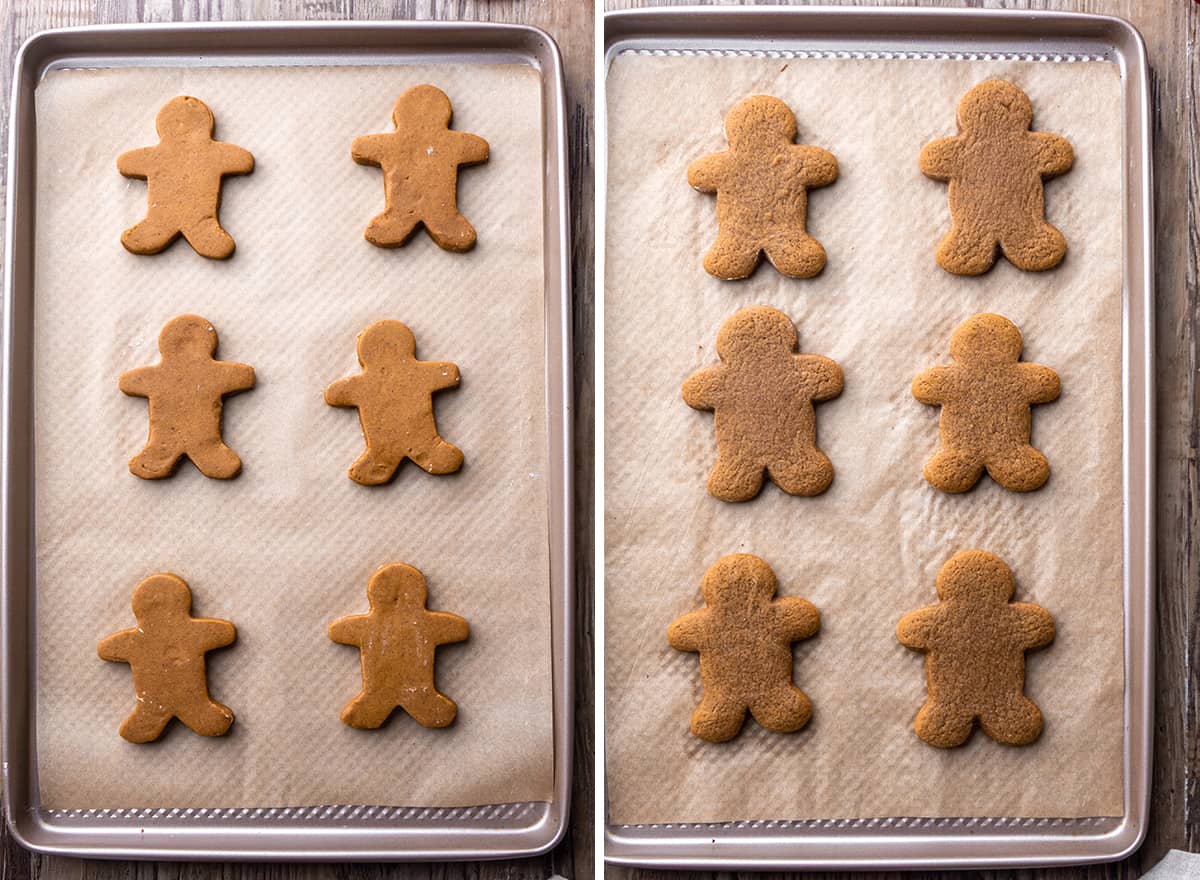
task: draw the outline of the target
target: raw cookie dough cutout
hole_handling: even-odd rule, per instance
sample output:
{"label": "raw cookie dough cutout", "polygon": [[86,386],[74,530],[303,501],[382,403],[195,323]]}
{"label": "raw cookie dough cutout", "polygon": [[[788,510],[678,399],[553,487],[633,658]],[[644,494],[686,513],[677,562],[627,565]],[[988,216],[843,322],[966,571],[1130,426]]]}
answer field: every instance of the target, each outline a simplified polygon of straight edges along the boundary
{"label": "raw cookie dough cutout", "polygon": [[928,483],[947,493],[962,493],[976,485],[985,469],[998,484],[1012,491],[1034,491],[1046,483],[1051,465],[1042,453],[1030,445],[1032,404],[1053,402],[1061,392],[1059,376],[1049,367],[1019,361],[1023,346],[1021,332],[1010,320],[996,314],[979,314],[957,326],[949,342],[953,365],[934,367],[915,377],[911,393],[922,403],[941,406],[939,449],[923,470]]}
{"label": "raw cookie dough cutout", "polygon": [[1071,144],[1059,135],[1031,131],[1032,109],[1028,96],[1012,82],[990,79],[972,88],[962,99],[957,110],[958,135],[933,141],[921,151],[919,162],[922,173],[933,180],[948,181],[952,227],[936,249],[936,260],[945,270],[958,275],[980,275],[992,267],[998,247],[1012,264],[1026,271],[1044,271],[1059,265],[1068,247],[1060,231],[1045,220],[1043,180],[1069,172],[1074,160]]}
{"label": "raw cookie dough cutout", "polygon": [[907,614],[898,622],[897,639],[908,648],[925,654],[928,698],[916,716],[914,730],[922,740],[941,749],[957,746],[969,739],[976,718],[989,738],[1010,745],[1026,745],[1040,737],[1044,719],[1037,705],[1025,696],[1025,652],[1051,643],[1055,635],[1054,618],[1037,604],[1011,602],[1015,583],[1010,569],[1000,558],[979,549],[958,553],[945,563],[937,575],[936,588],[940,603]]}
{"label": "raw cookie dough cutout", "polygon": [[403,459],[408,458],[428,473],[438,475],[456,472],[463,464],[463,452],[438,435],[433,406],[432,393],[459,386],[459,368],[451,362],[426,362],[415,359],[415,338],[407,326],[396,320],[383,320],[371,325],[358,335],[357,354],[363,373],[335,381],[326,388],[324,396],[329,406],[358,408],[366,449],[349,469],[349,478],[362,485],[379,485],[390,482]]}
{"label": "raw cookie dough cutout", "polygon": [[365,231],[365,238],[376,246],[389,248],[402,246],[420,223],[431,237],[442,249],[458,252],[470,251],[476,241],[476,230],[457,209],[457,180],[459,167],[484,163],[489,157],[489,142],[476,135],[448,129],[453,114],[451,104],[445,93],[431,85],[417,85],[400,96],[393,110],[394,133],[361,136],[352,143],[352,157],[357,164],[379,166],[385,176],[385,211],[372,219]]}
{"label": "raw cookie dough cutout", "polygon": [[458,710],[455,702],[437,690],[434,682],[435,650],[440,645],[464,641],[470,635],[467,620],[451,613],[426,611],[427,583],[421,572],[406,564],[392,563],[379,568],[370,579],[367,590],[370,610],[367,614],[342,617],[329,626],[329,637],[334,642],[359,648],[362,674],[362,690],[342,711],[340,717],[345,724],[362,729],[378,729],[398,706],[423,726],[430,728],[446,727],[454,721]]}
{"label": "raw cookie dough cutout", "polygon": [[97,648],[100,659],[130,664],[136,695],[136,706],[120,727],[119,734],[132,743],[145,743],[158,739],[172,718],[177,718],[199,735],[220,736],[228,731],[234,720],[233,711],[210,698],[207,687],[205,655],[208,651],[234,644],[237,630],[230,621],[191,617],[192,596],[187,584],[175,574],[161,573],[145,578],[134,591],[131,605],[138,624],[101,640]]}
{"label": "raw cookie dough cutout", "polygon": [[794,324],[785,314],[767,306],[754,306],[740,310],[724,322],[718,334],[716,346],[722,364],[696,372],[682,386],[683,401],[695,409],[716,411],[714,419],[718,456],[708,481],[708,492],[721,500],[732,502],[750,500],[760,492],[764,470],[781,490],[793,495],[810,496],[824,492],[833,481],[834,469],[829,459],[816,445],[816,424],[812,402],[829,400],[842,393],[843,375],[837,363],[825,356],[796,353],[798,338]]}
{"label": "raw cookie dough cutout", "polygon": [[793,659],[791,643],[816,635],[820,625],[819,611],[807,600],[793,597],[775,598],[777,579],[767,562],[751,554],[733,554],[720,559],[705,572],[701,587],[707,607],[676,619],[668,629],[668,642],[675,650],[699,653],[704,697],[692,715],[691,730],[697,736],[713,743],[729,740],[741,730],[747,710],[764,729],[785,734],[803,728],[811,718],[812,708],[807,695],[792,683]]}
{"label": "raw cookie dough cutout", "polygon": [[180,96],[163,105],[155,120],[160,144],[123,153],[117,159],[118,170],[123,176],[147,180],[148,208],[146,218],[121,235],[122,245],[132,253],[146,255],[159,253],[182,235],[197,253],[209,258],[224,259],[233,254],[235,241],[221,226],[218,219],[223,176],[249,174],[254,169],[254,157],[238,146],[213,140],[214,118],[206,104],[194,97]]}
{"label": "raw cookie dough cutout", "polygon": [[126,395],[149,398],[149,436],[143,451],[129,461],[129,471],[142,479],[161,479],[173,474],[181,458],[186,455],[207,478],[224,479],[235,477],[241,470],[241,459],[222,439],[223,396],[253,388],[255,381],[254,369],[246,364],[213,360],[219,339],[211,323],[197,315],[181,315],[169,321],[161,331],[158,343],[161,358],[158,364],[129,370],[120,376],[119,387]]}
{"label": "raw cookie dough cutout", "polygon": [[796,117],[781,99],[757,94],[740,102],[727,113],[725,128],[730,149],[702,157],[689,165],[687,182],[701,193],[717,192],[718,238],[704,258],[704,269],[711,275],[729,281],[752,275],[763,253],[777,270],[788,277],[808,278],[819,274],[827,261],[824,247],[806,232],[808,189],[829,185],[838,178],[836,157],[822,148],[795,144],[797,130]]}

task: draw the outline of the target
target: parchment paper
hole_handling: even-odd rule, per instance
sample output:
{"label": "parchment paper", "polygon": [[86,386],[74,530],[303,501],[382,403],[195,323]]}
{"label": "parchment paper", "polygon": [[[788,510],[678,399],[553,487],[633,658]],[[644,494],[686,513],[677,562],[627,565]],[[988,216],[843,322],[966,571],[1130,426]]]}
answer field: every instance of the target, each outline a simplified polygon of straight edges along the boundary
{"label": "parchment paper", "polygon": [[[1077,817],[1121,814],[1123,693],[1121,469],[1122,130],[1118,71],[1108,63],[621,56],[608,74],[609,128],[606,307],[606,724],[610,822],[629,823],[903,816]],[[1027,749],[999,746],[978,731],[967,746],[944,752],[925,745],[910,728],[926,693],[922,657],[897,643],[894,626],[903,613],[935,602],[935,572],[956,551],[977,547],[1001,555],[1016,573],[1018,598],[1046,606],[1059,624],[1054,646],[1029,654],[1027,691],[1047,718],[1043,737]],[[750,304],[769,304],[798,323],[801,350],[836,358],[846,374],[842,397],[817,407],[818,442],[835,463],[835,482],[820,498],[794,498],[768,484],[754,502],[729,505],[708,495],[704,485],[715,454],[712,415],[691,410],[680,399],[680,385],[693,371],[716,362],[715,337],[725,317]],[[954,277],[936,266],[933,250],[949,224],[946,186],[923,178],[916,161],[924,143],[955,133],[955,107],[967,89],[991,75],[1012,78],[1032,97],[1036,128],[1065,135],[1075,147],[1076,167],[1047,186],[1048,213],[1070,243],[1065,263],[1051,273],[1022,273],[1003,261],[982,278]],[[795,679],[815,704],[811,725],[795,735],[768,734],[749,719],[742,735],[727,744],[707,744],[689,733],[689,718],[701,695],[697,656],[669,649],[665,634],[671,620],[702,605],[699,582],[709,564],[729,552],[754,552],[774,567],[782,594],[808,598],[822,611],[822,632],[795,647]],[[766,264],[748,281],[722,282],[704,274],[700,259],[716,235],[715,199],[687,187],[686,166],[698,156],[726,148],[723,119],[731,105],[751,94],[775,94],[797,113],[801,141],[830,149],[841,164],[838,182],[811,194],[809,228],[830,254],[826,270],[814,280],[785,279]],[[937,445],[939,411],[911,398],[912,376],[947,359],[950,333],[962,320],[983,310],[1004,313],[1024,331],[1025,358],[1057,369],[1064,387],[1059,402],[1035,408],[1033,442],[1048,455],[1054,471],[1047,486],[1029,495],[1006,492],[987,480],[965,496],[946,496],[923,482],[922,467]]]}
{"label": "parchment paper", "polygon": [[[447,806],[549,799],[553,770],[544,397],[541,100],[537,71],[519,66],[428,65],[379,68],[140,69],[53,73],[37,88],[38,156],[36,335],[38,762],[44,807],[154,807],[358,804]],[[196,615],[227,618],[239,627],[237,646],[208,655],[210,692],[237,713],[230,736],[207,740],[174,723],[161,743],[137,747],[116,734],[134,699],[129,667],[97,659],[96,641],[133,623],[129,597],[141,578],[158,571],[176,571],[193,589]],[[330,620],[367,609],[366,584],[379,564],[412,563],[428,577],[430,608],[455,612],[470,621],[470,641],[437,650],[437,683],[460,707],[454,727],[427,731],[399,711],[382,731],[351,730],[337,716],[361,683],[358,652],[327,639]],[[440,251],[422,230],[402,249],[381,250],[362,239],[364,225],[384,207],[381,172],[352,162],[349,143],[358,135],[392,130],[391,107],[402,90],[426,81],[440,86],[454,103],[454,127],[486,137],[491,160],[460,175],[459,206],[480,233],[476,249],[464,256]],[[146,402],[119,393],[119,373],[158,360],[156,337],[165,321],[186,311],[204,315],[220,333],[218,357],[254,365],[258,387],[226,401],[224,438],[243,458],[244,472],[231,482],[207,480],[185,461],[172,479],[145,483],[126,469],[147,438]],[[405,462],[391,486],[370,489],[349,481],[345,471],[364,446],[356,411],[327,407],[321,395],[328,382],[359,371],[354,340],[361,329],[381,318],[403,319],[416,334],[418,358],[457,362],[463,384],[435,398],[440,433],[466,452],[461,473],[436,479]],[[255,153],[254,174],[226,180],[220,218],[238,243],[228,263],[202,259],[181,241],[154,258],[128,254],[119,233],[145,215],[146,186],[116,173],[119,152],[155,143],[154,114],[179,93],[201,97],[217,116],[216,136]]]}

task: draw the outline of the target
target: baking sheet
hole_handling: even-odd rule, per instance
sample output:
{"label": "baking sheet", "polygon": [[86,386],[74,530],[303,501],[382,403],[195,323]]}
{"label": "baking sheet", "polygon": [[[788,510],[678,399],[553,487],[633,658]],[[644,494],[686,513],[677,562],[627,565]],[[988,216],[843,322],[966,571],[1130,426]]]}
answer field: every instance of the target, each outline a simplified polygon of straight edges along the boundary
{"label": "baking sheet", "polygon": [[[38,771],[43,808],[287,806],[356,803],[439,806],[550,800],[553,770],[544,379],[540,81],[536,71],[519,65],[417,65],[400,67],[152,69],[51,72],[35,93],[39,132],[35,320],[37,497]],[[230,736],[210,741],[176,726],[150,748],[126,744],[115,732],[134,699],[128,667],[96,659],[95,641],[132,623],[128,597],[141,577],[161,569],[180,573],[193,588],[196,614],[231,619],[240,629],[236,647],[209,655],[210,691],[238,715]],[[429,580],[431,608],[459,613],[471,623],[471,641],[438,650],[437,685],[460,705],[453,728],[427,731],[399,713],[380,732],[353,731],[336,716],[360,686],[358,652],[328,641],[325,627],[336,617],[366,610],[366,583],[375,567],[391,560],[415,564]],[[361,229],[384,204],[381,173],[352,162],[348,145],[358,135],[391,130],[391,104],[404,89],[426,81],[442,87],[454,104],[454,127],[489,139],[490,162],[462,172],[458,204],[480,232],[478,247],[466,256],[443,253],[421,232],[404,248],[385,252],[364,242]],[[226,401],[225,437],[245,462],[242,475],[229,483],[206,480],[186,462],[172,480],[148,484],[129,475],[125,463],[145,442],[146,404],[116,390],[121,371],[157,360],[156,337],[163,323],[184,311],[211,319],[220,335],[219,357],[255,366],[257,389]],[[401,318],[416,332],[419,358],[457,362],[463,385],[435,400],[440,431],[467,454],[460,474],[434,479],[406,463],[392,486],[367,490],[344,475],[363,445],[356,412],[324,405],[324,385],[358,370],[353,343],[359,330],[382,317]],[[117,175],[114,159],[121,151],[154,143],[153,115],[177,93],[202,97],[217,116],[217,136],[254,152],[255,172],[226,182],[220,217],[239,245],[229,263],[203,260],[181,242],[156,258],[134,257],[119,246],[120,231],[143,216],[146,184]]]}
{"label": "baking sheet", "polygon": [[[1120,80],[1115,66],[1103,63],[660,56],[645,54],[614,58],[607,82],[609,108],[606,333],[606,724],[609,818],[611,824],[895,816],[1083,817],[1120,815],[1122,808],[1123,645],[1122,640],[1121,335],[1123,178]],[[933,602],[936,571],[954,552],[971,546],[992,550],[1015,569],[1019,599],[1041,603],[1057,616],[1058,638],[1052,647],[1029,655],[1027,691],[1048,718],[1042,740],[1025,750],[1002,747],[978,733],[964,749],[936,752],[911,733],[911,722],[925,695],[923,659],[895,641],[894,624],[906,612]],[[749,505],[727,505],[707,495],[703,485],[713,460],[712,416],[690,410],[678,396],[684,378],[715,360],[715,332],[733,310],[759,302],[781,308],[798,322],[802,351],[832,356],[845,370],[846,389],[838,400],[818,406],[818,440],[838,471],[832,489],[816,499],[790,498],[770,485]],[[1002,263],[981,279],[954,278],[937,267],[932,252],[948,224],[945,186],[921,177],[915,159],[925,142],[955,133],[954,110],[963,92],[988,76],[1007,76],[1026,89],[1035,107],[1034,128],[1067,135],[1076,150],[1076,168],[1047,186],[1048,217],[1068,237],[1068,257],[1056,271],[1034,276]],[[814,721],[796,736],[769,735],[752,721],[734,742],[713,746],[690,735],[687,719],[700,697],[697,657],[670,650],[664,636],[671,619],[700,606],[699,582],[707,565],[729,552],[756,552],[775,568],[783,595],[803,595],[822,610],[822,634],[795,647],[796,681],[814,701]],[[738,99],[757,92],[777,95],[797,112],[801,142],[827,147],[840,160],[839,182],[810,194],[809,230],[826,246],[830,263],[816,280],[784,279],[766,265],[747,282],[723,283],[704,274],[700,259],[716,234],[714,200],[686,186],[687,164],[725,146],[723,116]],[[1053,463],[1051,482],[1036,494],[1014,496],[986,481],[965,496],[944,496],[924,484],[920,469],[936,447],[938,411],[910,398],[911,377],[948,357],[949,334],[962,319],[982,311],[997,311],[1015,320],[1026,336],[1025,358],[1057,369],[1065,387],[1059,402],[1035,410],[1033,441]]]}

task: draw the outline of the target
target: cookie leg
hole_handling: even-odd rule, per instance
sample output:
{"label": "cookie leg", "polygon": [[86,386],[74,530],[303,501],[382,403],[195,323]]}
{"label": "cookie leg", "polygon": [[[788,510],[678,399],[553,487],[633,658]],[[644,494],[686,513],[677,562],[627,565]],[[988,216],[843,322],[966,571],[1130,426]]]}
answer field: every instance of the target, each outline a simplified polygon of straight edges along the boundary
{"label": "cookie leg", "polygon": [[924,470],[924,475],[927,481],[936,488],[948,493],[960,493],[969,490],[977,483],[983,472],[983,463],[978,457],[953,451],[943,450],[934,455],[927,463]]}
{"label": "cookie leg", "polygon": [[752,702],[749,708],[752,715],[761,726],[770,731],[781,733],[787,733],[799,730],[807,724],[812,715],[812,706],[810,701],[804,692],[792,685],[785,685],[772,690]]}
{"label": "cookie leg", "polygon": [[1044,271],[1057,266],[1065,256],[1067,245],[1064,237],[1059,230],[1049,224],[1044,223],[1037,227],[1007,236],[1001,240],[1001,247],[1006,257],[1020,269],[1028,271]]}
{"label": "cookie leg", "polygon": [[369,446],[352,465],[349,470],[349,478],[362,485],[380,485],[388,483],[393,477],[400,461],[400,457],[378,455]]}
{"label": "cookie leg", "polygon": [[972,230],[955,223],[939,245],[935,254],[938,264],[953,274],[970,276],[982,274],[992,267],[994,262],[997,243],[993,235]]}
{"label": "cookie leg", "polygon": [[455,720],[457,709],[455,702],[432,688],[431,688],[420,692],[402,702],[402,708],[424,727],[431,728],[440,728],[448,726]]}
{"label": "cookie leg", "polygon": [[798,237],[792,237],[785,241],[778,241],[768,245],[765,249],[766,256],[779,272],[789,277],[806,278],[812,277],[820,273],[826,264],[826,253],[822,245],[813,237],[806,235]]}
{"label": "cookie leg", "polygon": [[197,734],[204,736],[220,736],[225,734],[230,728],[234,720],[233,712],[227,707],[214,701],[209,701],[194,707],[182,708],[176,713],[180,720]]}
{"label": "cookie leg", "polygon": [[390,212],[386,212],[378,215],[371,220],[366,229],[365,236],[371,243],[381,247],[397,247],[403,244],[409,239],[420,222],[420,218],[414,213],[403,214]]}
{"label": "cookie leg", "polygon": [[145,703],[139,702],[132,713],[126,718],[119,729],[120,736],[130,742],[137,743],[145,743],[157,740],[173,716],[169,711],[152,709]]}
{"label": "cookie leg", "polygon": [[476,241],[476,231],[470,222],[462,215],[457,213],[426,218],[425,224],[428,233],[438,246],[444,249],[456,252],[463,252],[471,249]]}
{"label": "cookie leg", "polygon": [[393,701],[369,694],[363,691],[345,706],[340,714],[341,721],[350,726],[361,729],[375,729],[381,726],[387,719],[395,707]]}
{"label": "cookie leg", "polygon": [[791,495],[812,496],[823,493],[831,484],[834,474],[833,466],[829,458],[820,450],[815,447],[804,451],[797,450],[792,459],[773,463],[767,469],[772,480],[784,491]]}
{"label": "cookie leg", "polygon": [[914,724],[914,730],[920,738],[931,745],[942,748],[948,748],[957,746],[966,741],[972,731],[974,719],[972,713],[963,711],[947,703],[936,703],[932,700],[928,700],[919,711]]}
{"label": "cookie leg", "polygon": [[145,219],[124,231],[121,236],[121,242],[126,249],[135,254],[148,255],[160,252],[168,246],[180,235],[180,231],[173,223],[159,219],[152,211]]}
{"label": "cookie leg", "polygon": [[990,457],[986,463],[987,470],[994,480],[1005,488],[1014,491],[1031,491],[1039,488],[1047,482],[1050,472],[1049,462],[1041,452],[1031,446],[1025,445],[1002,457]]}
{"label": "cookie leg", "polygon": [[719,453],[717,461],[711,471],[708,482],[708,491],[715,497],[728,502],[738,502],[752,499],[759,493],[763,480],[763,468],[759,465],[746,462],[729,455]]}
{"label": "cookie leg", "polygon": [[239,457],[232,449],[222,442],[218,442],[188,449],[188,456],[198,469],[207,477],[215,479],[229,479],[237,475],[241,469],[241,461]]}
{"label": "cookie leg", "polygon": [[184,453],[180,450],[169,447],[152,439],[138,455],[131,459],[128,466],[131,473],[142,479],[160,479],[170,476],[174,471],[180,458]]}
{"label": "cookie leg", "polygon": [[718,278],[726,280],[734,280],[748,277],[753,273],[760,260],[760,247],[747,244],[739,238],[723,233],[719,233],[716,241],[706,254],[703,263],[705,271]]}
{"label": "cookie leg", "polygon": [[1034,741],[1040,736],[1043,728],[1043,717],[1038,707],[1030,700],[1022,694],[1014,694],[1006,701],[986,712],[981,714],[980,719],[981,726],[987,735],[999,742],[1011,745],[1024,745]]}
{"label": "cookie leg", "polygon": [[189,225],[182,230],[182,234],[195,251],[203,256],[214,259],[224,259],[229,257],[235,249],[234,239],[221,227],[215,217],[210,217]]}
{"label": "cookie leg", "polygon": [[691,720],[691,729],[694,735],[710,742],[722,742],[733,738],[740,730],[744,721],[746,706],[740,702],[719,698],[707,693],[693,714]]}
{"label": "cookie leg", "polygon": [[411,456],[414,462],[428,473],[437,475],[457,472],[463,463],[464,456],[460,449],[436,436],[430,445],[419,453]]}

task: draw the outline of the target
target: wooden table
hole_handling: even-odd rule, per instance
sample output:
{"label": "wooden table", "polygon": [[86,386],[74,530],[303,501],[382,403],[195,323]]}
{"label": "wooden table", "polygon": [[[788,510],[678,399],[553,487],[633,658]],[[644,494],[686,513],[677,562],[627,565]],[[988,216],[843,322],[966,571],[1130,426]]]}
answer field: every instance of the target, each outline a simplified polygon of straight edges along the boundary
{"label": "wooden table", "polygon": [[0,124],[0,149],[7,160],[8,105],[16,50],[27,37],[43,29],[100,23],[262,19],[459,19],[525,23],[545,29],[557,42],[564,58],[570,131],[569,158],[571,181],[575,386],[576,514],[576,724],[571,825],[563,841],[550,853],[535,859],[429,865],[291,865],[150,863],[91,861],[29,854],[9,837],[6,827],[0,828],[0,880],[38,878],[193,878],[197,880],[248,880],[260,878],[374,878],[381,877],[545,880],[553,874],[585,878],[593,876],[592,790],[593,721],[592,606],[592,483],[593,191],[592,109],[594,16],[591,0],[266,0],[0,0],[0,19],[6,23],[0,50],[0,93],[5,97]]}
{"label": "wooden table", "polygon": [[[1198,316],[1195,298],[1198,239],[1196,220],[1198,125],[1194,100],[1200,81],[1200,59],[1187,48],[1200,36],[1200,6],[1190,0],[997,0],[967,3],[924,0],[919,4],[873,0],[872,5],[977,6],[1070,10],[1118,15],[1134,23],[1146,39],[1152,70],[1154,158],[1157,242],[1156,303],[1158,475],[1157,530],[1157,627],[1154,767],[1151,815],[1146,842],[1137,854],[1117,864],[1071,869],[914,874],[903,877],[1033,878],[1137,878],[1172,848],[1200,851],[1200,760],[1197,753],[1197,656],[1200,651],[1196,614],[1200,596],[1194,540],[1197,534],[1197,342]],[[609,869],[610,876],[624,880],[651,880],[667,876],[684,880],[684,876],[665,872]],[[683,5],[679,0],[605,0],[608,9],[655,5]],[[896,879],[903,875],[867,872],[851,876],[859,880]],[[716,878],[716,874],[694,873],[687,879]],[[869,5],[843,1],[836,5]],[[707,0],[686,0],[693,5]]]}

